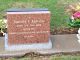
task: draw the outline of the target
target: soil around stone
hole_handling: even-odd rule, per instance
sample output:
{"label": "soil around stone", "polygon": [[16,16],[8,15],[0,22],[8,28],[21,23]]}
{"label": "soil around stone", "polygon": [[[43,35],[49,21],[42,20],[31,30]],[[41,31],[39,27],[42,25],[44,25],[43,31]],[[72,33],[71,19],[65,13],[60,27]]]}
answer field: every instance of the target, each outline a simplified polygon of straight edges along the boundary
{"label": "soil around stone", "polygon": [[80,51],[77,51],[73,52],[62,52],[51,54],[42,54],[33,52],[27,53],[21,57],[28,56],[34,56],[32,57],[41,56],[53,56],[51,55],[55,56],[56,54],[56,56],[69,55],[76,56],[80,56]]}
{"label": "soil around stone", "polygon": [[78,29],[79,28],[62,28],[56,29],[58,28],[54,28],[50,33],[52,34],[50,35],[57,35],[70,34],[77,34],[78,32],[77,33]]}

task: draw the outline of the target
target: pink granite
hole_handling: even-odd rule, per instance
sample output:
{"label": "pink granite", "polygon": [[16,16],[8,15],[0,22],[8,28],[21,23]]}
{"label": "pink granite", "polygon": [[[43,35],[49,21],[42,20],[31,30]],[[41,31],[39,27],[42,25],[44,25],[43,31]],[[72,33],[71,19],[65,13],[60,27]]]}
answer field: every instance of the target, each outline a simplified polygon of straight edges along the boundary
{"label": "pink granite", "polygon": [[19,44],[34,43],[44,43],[48,42],[50,35],[50,13],[42,13],[40,14],[7,14],[8,24],[8,44],[12,44],[10,45],[15,44]]}

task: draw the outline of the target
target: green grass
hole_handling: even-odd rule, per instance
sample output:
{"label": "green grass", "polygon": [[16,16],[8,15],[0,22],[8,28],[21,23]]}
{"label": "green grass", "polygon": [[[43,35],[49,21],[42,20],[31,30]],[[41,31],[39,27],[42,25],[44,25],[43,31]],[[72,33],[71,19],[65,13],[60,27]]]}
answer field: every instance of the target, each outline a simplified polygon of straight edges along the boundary
{"label": "green grass", "polygon": [[51,60],[80,60],[80,56],[55,56],[57,57],[52,57]]}
{"label": "green grass", "polygon": [[14,7],[17,8],[23,8],[21,7],[26,8],[48,8],[51,12],[51,21],[50,26],[51,24],[51,30],[53,30],[53,28],[57,27],[55,28],[68,27],[67,22],[67,21],[69,17],[65,12],[65,9],[67,5],[75,2],[79,2],[80,0],[0,0],[0,18],[2,19],[5,14],[4,10],[5,12],[6,10],[6,9]]}
{"label": "green grass", "polygon": [[12,57],[8,58],[0,58],[0,60],[80,60],[80,56],[73,56],[69,55],[65,56],[63,55],[61,56],[37,56],[35,57],[31,56],[27,57],[15,58]]}

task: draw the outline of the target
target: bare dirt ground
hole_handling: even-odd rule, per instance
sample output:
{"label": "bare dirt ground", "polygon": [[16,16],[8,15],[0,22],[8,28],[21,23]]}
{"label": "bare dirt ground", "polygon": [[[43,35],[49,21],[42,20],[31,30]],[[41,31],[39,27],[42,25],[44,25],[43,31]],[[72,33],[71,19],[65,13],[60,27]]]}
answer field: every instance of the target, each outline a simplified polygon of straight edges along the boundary
{"label": "bare dirt ground", "polygon": [[52,30],[51,33],[52,35],[56,35],[60,34],[58,35],[63,34],[77,34],[78,32],[77,33],[78,29],[79,28],[58,28],[60,29],[54,28],[53,32]]}

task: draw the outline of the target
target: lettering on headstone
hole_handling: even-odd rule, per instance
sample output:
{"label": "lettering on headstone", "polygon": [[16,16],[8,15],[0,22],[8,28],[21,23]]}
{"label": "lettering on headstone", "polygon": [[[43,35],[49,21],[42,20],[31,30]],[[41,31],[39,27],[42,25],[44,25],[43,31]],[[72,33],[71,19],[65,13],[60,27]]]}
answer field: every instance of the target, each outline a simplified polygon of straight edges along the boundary
{"label": "lettering on headstone", "polygon": [[[50,18],[50,15],[48,14],[8,14],[8,20],[9,18],[8,25],[8,34],[9,42],[13,44],[18,43],[27,43],[42,42],[47,42],[49,38],[50,27],[49,29],[50,25],[49,27],[50,20],[49,22]],[[18,41],[20,42],[17,42]]]}

